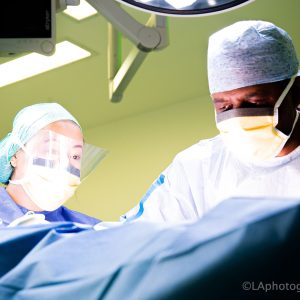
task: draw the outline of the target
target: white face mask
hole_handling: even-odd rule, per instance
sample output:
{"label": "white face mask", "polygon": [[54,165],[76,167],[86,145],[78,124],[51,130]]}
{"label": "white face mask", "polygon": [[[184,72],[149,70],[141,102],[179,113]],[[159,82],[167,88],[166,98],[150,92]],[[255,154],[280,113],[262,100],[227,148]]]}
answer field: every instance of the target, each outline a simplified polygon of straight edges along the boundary
{"label": "white face mask", "polygon": [[80,171],[82,155],[82,141],[73,140],[69,138],[47,130],[42,130],[25,145],[16,139],[16,141],[25,153],[24,174],[21,179],[14,180],[10,180],[10,184],[18,184],[22,186],[25,192],[32,202],[42,210],[51,211],[55,210],[71,197],[81,182],[80,177]]}
{"label": "white face mask", "polygon": [[15,184],[20,184],[23,188],[26,193],[33,202],[42,210],[51,211],[55,210],[65,203],[70,197],[72,197],[80,183],[80,178],[66,171],[48,168],[43,166],[31,165],[28,169],[26,173],[25,177],[19,180],[11,180],[10,183]]}
{"label": "white face mask", "polygon": [[293,131],[299,116],[297,112],[291,131],[288,135],[285,134],[276,128],[278,121],[278,109],[293,84],[295,77],[293,77],[275,104],[274,108],[243,108],[235,109],[216,114],[217,128],[218,128],[226,146],[236,155],[241,159],[260,161],[273,158],[280,153]]}

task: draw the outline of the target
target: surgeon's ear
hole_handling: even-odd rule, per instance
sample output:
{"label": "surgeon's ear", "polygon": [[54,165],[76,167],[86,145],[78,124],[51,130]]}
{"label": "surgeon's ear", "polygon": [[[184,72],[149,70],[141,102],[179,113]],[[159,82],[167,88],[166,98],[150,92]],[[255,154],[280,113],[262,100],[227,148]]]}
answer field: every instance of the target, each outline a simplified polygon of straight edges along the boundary
{"label": "surgeon's ear", "polygon": [[292,89],[292,94],[294,103],[296,106],[298,111],[300,111],[300,76],[298,76],[297,78],[296,76]]}
{"label": "surgeon's ear", "polygon": [[11,165],[14,169],[17,165],[17,158],[15,154],[11,159],[10,162]]}

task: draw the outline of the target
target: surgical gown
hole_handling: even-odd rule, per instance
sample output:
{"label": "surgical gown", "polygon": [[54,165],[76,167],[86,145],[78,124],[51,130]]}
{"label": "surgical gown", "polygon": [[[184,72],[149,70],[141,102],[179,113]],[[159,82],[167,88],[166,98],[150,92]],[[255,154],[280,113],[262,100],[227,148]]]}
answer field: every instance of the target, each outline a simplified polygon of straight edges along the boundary
{"label": "surgical gown", "polygon": [[[0,186],[0,228],[6,227],[8,225],[13,221],[18,218],[26,214],[29,210],[16,204],[4,188]],[[45,219],[50,222],[62,221],[66,221],[75,222],[83,224],[94,225],[100,222],[100,220],[75,211],[69,209],[63,206],[62,206],[57,209],[53,211],[49,211],[37,212],[45,215]]]}
{"label": "surgical gown", "polygon": [[132,220],[169,221],[196,220],[225,199],[233,197],[242,197],[293,198],[300,198],[300,146],[287,155],[258,163],[240,160],[226,148],[219,135],[211,139],[203,140],[178,154],[170,165],[158,178],[149,189],[138,205],[120,218],[124,220]]}

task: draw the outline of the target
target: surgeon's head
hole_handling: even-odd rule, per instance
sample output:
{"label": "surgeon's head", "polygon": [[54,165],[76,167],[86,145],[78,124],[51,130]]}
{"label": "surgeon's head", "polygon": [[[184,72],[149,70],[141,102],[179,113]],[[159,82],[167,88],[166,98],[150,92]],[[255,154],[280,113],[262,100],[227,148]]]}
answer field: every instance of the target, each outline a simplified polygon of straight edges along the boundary
{"label": "surgeon's head", "polygon": [[298,70],[299,64],[294,46],[290,37],[287,32],[271,23],[262,21],[242,21],[233,24],[211,35],[208,48],[208,75],[209,87],[215,110],[217,126],[225,143],[229,149],[240,157],[256,160],[264,160],[288,154],[300,144],[300,137],[297,107],[300,103],[300,80]]}
{"label": "surgeon's head", "polygon": [[0,182],[8,185],[7,190],[15,201],[19,204],[29,209],[37,211],[42,210],[54,210],[64,203],[67,199],[71,197],[80,183],[80,173],[83,148],[83,136],[81,128],[77,120],[66,110],[61,105],[54,103],[44,103],[30,106],[23,109],[18,113],[14,120],[12,132],[8,134],[6,138],[1,141],[0,146]]}

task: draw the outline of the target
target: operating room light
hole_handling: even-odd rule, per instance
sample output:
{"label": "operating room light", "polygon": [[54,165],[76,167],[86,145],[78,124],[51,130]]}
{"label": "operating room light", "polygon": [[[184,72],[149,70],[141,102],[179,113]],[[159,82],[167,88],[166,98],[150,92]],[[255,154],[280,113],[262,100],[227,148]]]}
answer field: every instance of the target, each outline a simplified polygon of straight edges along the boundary
{"label": "operating room light", "polygon": [[210,6],[213,6],[217,4],[216,0],[209,0],[207,1]]}
{"label": "operating room light", "polygon": [[36,53],[32,53],[13,60],[7,62],[0,65],[0,87],[2,87],[16,82],[39,74],[71,63],[82,59],[87,57],[91,55],[91,53],[68,41],[64,41],[57,44],[55,53],[51,56],[46,56]]}
{"label": "operating room light", "polygon": [[[185,7],[189,6],[196,2],[198,0],[165,0],[165,2],[169,4],[173,7],[177,9],[181,9]],[[144,3],[148,3],[152,2],[153,5],[153,0],[137,0]]]}
{"label": "operating room light", "polygon": [[164,0],[168,3],[173,6],[173,7],[177,9],[181,9],[185,7],[189,6],[195,3],[198,0],[183,0],[185,1],[181,0]]}
{"label": "operating room light", "polygon": [[76,6],[68,6],[68,8],[64,10],[64,13],[80,21],[84,19],[93,15],[97,14],[97,10],[95,9],[89,4],[84,0],[80,0],[80,5]]}
{"label": "operating room light", "polygon": [[255,0],[116,0],[119,2],[135,7],[139,9],[164,15],[173,15],[190,16],[205,15],[214,13],[218,13],[238,7],[252,2]]}

